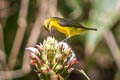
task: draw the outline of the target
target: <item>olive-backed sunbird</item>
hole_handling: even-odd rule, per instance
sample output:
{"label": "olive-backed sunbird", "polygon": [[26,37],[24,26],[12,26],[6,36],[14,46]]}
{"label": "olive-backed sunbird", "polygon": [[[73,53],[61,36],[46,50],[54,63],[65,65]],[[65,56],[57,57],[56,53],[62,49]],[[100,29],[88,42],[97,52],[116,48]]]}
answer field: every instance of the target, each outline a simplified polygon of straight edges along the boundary
{"label": "olive-backed sunbird", "polygon": [[98,29],[91,28],[87,28],[76,22],[72,20],[63,18],[53,17],[49,17],[51,18],[47,18],[44,22],[43,25],[45,29],[49,31],[49,32],[51,36],[51,30],[53,26],[57,31],[58,31],[66,35],[67,38],[65,39],[67,39],[75,35],[78,35],[83,32],[90,30],[96,30]]}

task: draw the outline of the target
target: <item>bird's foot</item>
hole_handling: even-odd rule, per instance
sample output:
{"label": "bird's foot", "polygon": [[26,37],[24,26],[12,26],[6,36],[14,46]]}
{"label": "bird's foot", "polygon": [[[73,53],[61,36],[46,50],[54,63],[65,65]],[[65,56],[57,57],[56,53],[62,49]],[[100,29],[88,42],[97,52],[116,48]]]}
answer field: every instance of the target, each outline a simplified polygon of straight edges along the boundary
{"label": "bird's foot", "polygon": [[70,38],[69,37],[64,39],[60,42],[67,42]]}

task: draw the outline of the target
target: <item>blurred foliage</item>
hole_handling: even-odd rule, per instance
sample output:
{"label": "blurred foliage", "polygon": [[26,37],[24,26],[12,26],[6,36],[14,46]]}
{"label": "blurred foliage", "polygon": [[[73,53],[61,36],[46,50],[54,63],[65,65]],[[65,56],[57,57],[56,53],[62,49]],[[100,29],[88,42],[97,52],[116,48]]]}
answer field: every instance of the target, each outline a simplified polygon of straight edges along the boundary
{"label": "blurred foliage", "polygon": [[[106,32],[110,30],[113,34],[119,49],[120,49],[120,35],[119,37],[120,31],[120,13],[119,15],[120,9],[120,1],[118,0],[57,0],[57,5],[56,9],[63,17],[71,19],[82,24],[87,27],[93,27],[98,29],[98,31],[94,32],[87,32],[77,36],[72,37],[69,43],[72,47],[77,56],[79,61],[80,61],[80,64],[74,67],[80,68],[78,67],[85,69],[90,77],[94,80],[118,80],[120,79],[118,75],[120,74],[118,71],[117,73],[118,67],[115,60],[112,55],[108,45],[107,46],[106,41],[104,37],[104,32]],[[18,30],[18,24],[17,22],[19,14],[20,8],[21,0],[0,0],[0,4],[6,4],[10,5],[7,7],[0,5],[0,25],[1,23],[3,28],[4,34],[4,38],[5,50],[7,57],[8,58],[10,54],[11,48],[13,44],[17,30]],[[20,51],[18,57],[17,63],[15,69],[15,70],[21,67],[22,63],[24,48],[27,42],[27,41],[32,29],[33,29],[33,25],[37,17],[39,11],[38,2],[42,0],[30,0],[27,17],[27,27]],[[32,72],[22,77],[14,80],[33,80],[37,79],[35,74],[36,73]],[[42,42],[48,35],[48,33],[43,29],[37,43]],[[64,38],[63,35],[58,32],[54,30],[53,32],[58,40],[62,40]],[[87,62],[86,59],[86,55],[88,55],[89,56]],[[91,55],[90,55],[86,53],[91,53]],[[78,79],[77,79],[75,80],[80,80]]]}
{"label": "blurred foliage", "polygon": [[[11,49],[14,39],[17,29],[18,25],[17,24],[18,14],[11,16],[9,16],[6,22],[6,25],[4,29],[4,34],[5,38],[4,36],[5,46],[5,50],[8,55],[9,55]],[[14,23],[13,24],[13,22],[14,22]]]}

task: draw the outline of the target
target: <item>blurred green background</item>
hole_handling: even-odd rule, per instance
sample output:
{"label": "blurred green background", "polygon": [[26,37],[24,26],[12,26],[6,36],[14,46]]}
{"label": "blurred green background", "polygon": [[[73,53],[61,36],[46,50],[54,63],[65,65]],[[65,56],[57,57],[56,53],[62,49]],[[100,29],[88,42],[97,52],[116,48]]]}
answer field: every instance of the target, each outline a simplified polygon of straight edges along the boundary
{"label": "blurred green background", "polygon": [[[87,27],[97,28],[99,30],[95,31],[90,31],[80,34],[82,35],[73,36],[68,42],[68,43],[72,48],[76,55],[80,63],[74,66],[75,67],[79,69],[82,69],[88,74],[91,79],[92,80],[120,80],[120,26],[120,0],[0,0],[0,80],[37,80],[37,76],[35,72],[29,68],[29,61],[28,54],[30,53],[25,50],[26,47],[34,46],[36,44],[42,43],[43,40],[48,36],[48,32],[44,30],[41,26],[44,20],[48,17],[62,17],[74,20],[79,23]],[[54,29],[53,32],[52,32],[57,40],[60,41],[65,38],[65,36]],[[85,80],[87,79],[82,79],[76,72],[72,72],[71,75],[72,80]]]}

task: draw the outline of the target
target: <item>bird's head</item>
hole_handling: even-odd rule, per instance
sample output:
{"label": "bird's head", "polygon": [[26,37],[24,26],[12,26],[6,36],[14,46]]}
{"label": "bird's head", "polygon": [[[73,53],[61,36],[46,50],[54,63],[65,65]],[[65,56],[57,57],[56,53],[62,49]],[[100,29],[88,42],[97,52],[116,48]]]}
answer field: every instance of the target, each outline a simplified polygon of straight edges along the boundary
{"label": "bird's head", "polygon": [[44,28],[49,31],[51,30],[52,26],[50,26],[50,22],[54,20],[51,18],[49,18],[45,20],[43,24]]}
{"label": "bird's head", "polygon": [[54,20],[51,18],[49,18],[45,20],[43,24],[43,26],[48,32],[49,30],[50,35],[51,33],[52,26],[50,26],[50,22]]}

